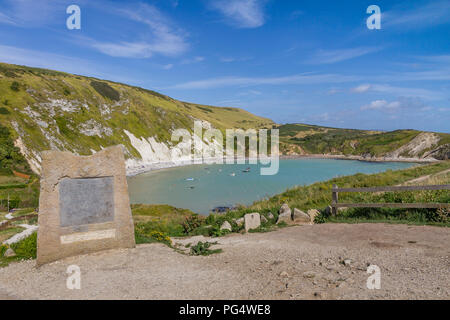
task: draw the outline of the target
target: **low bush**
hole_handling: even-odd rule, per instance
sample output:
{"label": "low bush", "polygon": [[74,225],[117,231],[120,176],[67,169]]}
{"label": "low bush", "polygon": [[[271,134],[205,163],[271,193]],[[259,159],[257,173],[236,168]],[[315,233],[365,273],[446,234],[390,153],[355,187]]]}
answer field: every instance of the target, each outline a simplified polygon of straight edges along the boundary
{"label": "low bush", "polygon": [[218,249],[212,250],[209,248],[213,245],[218,243],[216,242],[211,243],[209,242],[198,242],[198,243],[190,248],[190,254],[194,256],[207,256],[212,254],[221,253],[223,249]]}
{"label": "low bush", "polygon": [[20,89],[20,85],[17,81],[13,81],[10,87],[11,89],[12,90],[16,92],[18,92]]}

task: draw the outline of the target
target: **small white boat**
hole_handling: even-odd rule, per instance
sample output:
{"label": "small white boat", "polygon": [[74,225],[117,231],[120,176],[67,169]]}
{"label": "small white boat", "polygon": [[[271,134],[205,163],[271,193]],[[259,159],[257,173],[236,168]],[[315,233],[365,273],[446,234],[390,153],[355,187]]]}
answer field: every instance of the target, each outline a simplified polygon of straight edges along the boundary
{"label": "small white boat", "polygon": [[233,172],[233,173],[230,174],[230,176],[234,176],[233,177],[237,175]]}
{"label": "small white boat", "polygon": [[189,181],[193,181],[196,179],[192,178],[187,178],[184,180]]}

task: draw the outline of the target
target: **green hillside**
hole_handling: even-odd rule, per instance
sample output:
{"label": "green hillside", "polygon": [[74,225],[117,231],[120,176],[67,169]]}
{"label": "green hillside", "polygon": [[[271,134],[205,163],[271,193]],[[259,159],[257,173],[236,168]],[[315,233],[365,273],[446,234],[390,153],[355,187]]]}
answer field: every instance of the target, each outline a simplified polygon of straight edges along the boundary
{"label": "green hillside", "polygon": [[131,144],[130,139],[124,131],[126,130],[138,138],[148,139],[152,137],[158,142],[170,141],[172,130],[182,128],[192,131],[193,121],[197,119],[209,122],[212,127],[220,129],[233,128],[251,128],[270,127],[273,122],[237,108],[221,108],[178,101],[156,92],[119,83],[54,71],[0,63],[0,123],[5,127],[9,128],[14,139],[20,138],[22,152],[26,154],[31,163],[39,161],[39,152],[50,149],[67,150],[83,155],[88,155],[105,147],[122,143],[128,151],[127,157],[139,159],[141,155]]}
{"label": "green hillside", "polygon": [[353,155],[372,157],[380,157],[391,156],[395,158],[402,157],[408,158],[409,157],[415,158],[432,157],[439,159],[448,159],[450,151],[450,134],[440,133],[425,132],[414,130],[398,130],[390,132],[332,128],[302,124],[287,124],[276,127],[280,130],[280,137],[281,149],[283,153],[314,154]]}

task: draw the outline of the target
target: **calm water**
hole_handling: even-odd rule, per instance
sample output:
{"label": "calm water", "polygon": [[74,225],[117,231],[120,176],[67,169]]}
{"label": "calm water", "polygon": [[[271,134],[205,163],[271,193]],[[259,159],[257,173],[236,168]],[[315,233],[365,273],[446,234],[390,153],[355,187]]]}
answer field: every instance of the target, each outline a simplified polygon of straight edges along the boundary
{"label": "calm water", "polygon": [[[186,208],[198,213],[207,214],[216,206],[232,206],[236,204],[248,205],[259,199],[280,193],[291,187],[298,185],[305,185],[330,179],[339,176],[360,173],[373,173],[410,167],[411,163],[386,162],[382,163],[347,160],[319,159],[296,159],[292,160],[280,160],[280,168],[278,174],[273,176],[260,176],[259,165],[194,165],[151,172],[128,178],[130,197],[132,203],[156,204],[167,204],[181,208]],[[249,173],[241,172],[249,167],[252,169]]]}

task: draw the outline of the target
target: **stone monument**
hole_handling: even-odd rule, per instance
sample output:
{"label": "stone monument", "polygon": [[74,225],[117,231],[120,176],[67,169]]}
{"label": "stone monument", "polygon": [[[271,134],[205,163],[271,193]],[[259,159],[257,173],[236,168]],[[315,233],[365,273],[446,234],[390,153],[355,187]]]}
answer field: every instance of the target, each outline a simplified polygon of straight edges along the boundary
{"label": "stone monument", "polygon": [[103,150],[91,156],[77,156],[68,152],[50,151],[43,152],[42,157],[41,187],[38,224],[39,224],[37,246],[37,266],[66,257],[108,249],[119,248],[130,248],[135,247],[134,227],[130,207],[123,150],[123,146],[115,146]]}

